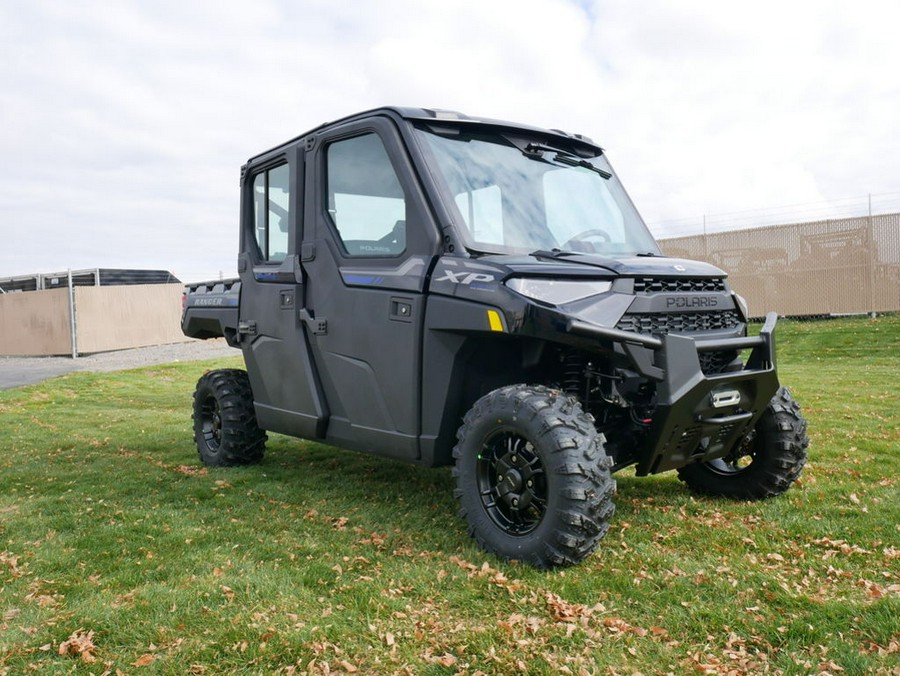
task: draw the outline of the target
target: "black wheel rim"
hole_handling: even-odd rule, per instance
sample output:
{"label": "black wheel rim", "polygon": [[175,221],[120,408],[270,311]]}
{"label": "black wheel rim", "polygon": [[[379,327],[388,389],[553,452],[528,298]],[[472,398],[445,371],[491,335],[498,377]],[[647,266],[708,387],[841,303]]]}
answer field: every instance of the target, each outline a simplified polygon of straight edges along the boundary
{"label": "black wheel rim", "polygon": [[731,452],[722,458],[709,461],[706,465],[715,473],[725,476],[736,476],[750,471],[757,457],[758,451],[757,436],[754,430],[741,440]]}
{"label": "black wheel rim", "polygon": [[221,446],[222,436],[222,428],[221,413],[218,400],[214,396],[209,396],[204,399],[200,407],[201,431],[207,447],[210,451],[217,452]]}
{"label": "black wheel rim", "polygon": [[530,441],[513,431],[498,431],[486,439],[478,456],[476,474],[479,493],[484,509],[493,522],[507,535],[522,536],[532,532],[540,523],[547,509],[547,481],[543,464]]}

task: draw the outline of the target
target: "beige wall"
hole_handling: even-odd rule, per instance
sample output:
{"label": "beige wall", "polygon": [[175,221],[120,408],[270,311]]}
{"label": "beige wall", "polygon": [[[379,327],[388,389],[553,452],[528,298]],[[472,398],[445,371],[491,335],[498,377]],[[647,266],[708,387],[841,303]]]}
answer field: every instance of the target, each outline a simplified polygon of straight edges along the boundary
{"label": "beige wall", "polygon": [[[77,342],[79,354],[188,341],[180,329],[182,286],[177,284],[75,287]],[[0,355],[19,356],[71,355],[71,345],[68,288],[18,293],[0,294]]]}
{"label": "beige wall", "polygon": [[659,241],[666,255],[709,261],[727,272],[732,288],[748,299],[752,316],[761,316],[769,311],[791,316],[900,311],[900,213],[822,221],[692,236]]}
{"label": "beige wall", "polygon": [[144,285],[75,287],[78,353],[91,353],[152,345],[189,341],[182,332],[180,326],[183,286],[174,284]]}
{"label": "beige wall", "polygon": [[35,292],[0,294],[0,355],[9,356],[17,356],[71,354],[71,339],[68,289],[64,288]]}

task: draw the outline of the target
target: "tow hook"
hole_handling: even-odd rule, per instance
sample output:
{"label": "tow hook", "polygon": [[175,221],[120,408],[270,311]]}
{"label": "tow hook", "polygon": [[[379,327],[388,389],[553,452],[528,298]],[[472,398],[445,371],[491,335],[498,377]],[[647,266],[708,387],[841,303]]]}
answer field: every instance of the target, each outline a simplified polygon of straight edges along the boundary
{"label": "tow hook", "polygon": [[741,395],[739,391],[735,390],[723,390],[725,391],[713,392],[710,396],[711,404],[713,408],[723,408],[738,405],[741,400]]}

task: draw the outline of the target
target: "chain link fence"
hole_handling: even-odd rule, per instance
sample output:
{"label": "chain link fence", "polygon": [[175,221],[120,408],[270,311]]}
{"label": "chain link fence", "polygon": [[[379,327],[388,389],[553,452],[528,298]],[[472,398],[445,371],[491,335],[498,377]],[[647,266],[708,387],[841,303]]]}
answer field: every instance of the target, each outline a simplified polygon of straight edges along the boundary
{"label": "chain link fence", "polygon": [[838,315],[900,311],[900,212],[840,218],[668,238],[660,236],[660,245],[666,255],[707,261],[726,271],[733,289],[748,300],[752,314],[758,317],[771,310],[786,316]]}

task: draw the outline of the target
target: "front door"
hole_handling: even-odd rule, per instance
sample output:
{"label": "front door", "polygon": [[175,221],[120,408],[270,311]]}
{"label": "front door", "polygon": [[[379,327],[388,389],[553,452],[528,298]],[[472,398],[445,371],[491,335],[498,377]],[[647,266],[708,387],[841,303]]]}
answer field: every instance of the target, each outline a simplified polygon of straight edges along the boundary
{"label": "front door", "polygon": [[326,440],[334,444],[410,460],[419,458],[421,363],[426,277],[440,242],[396,127],[385,117],[343,125],[315,139],[314,151],[307,153],[307,213],[301,257],[307,280],[304,320],[329,412]]}

